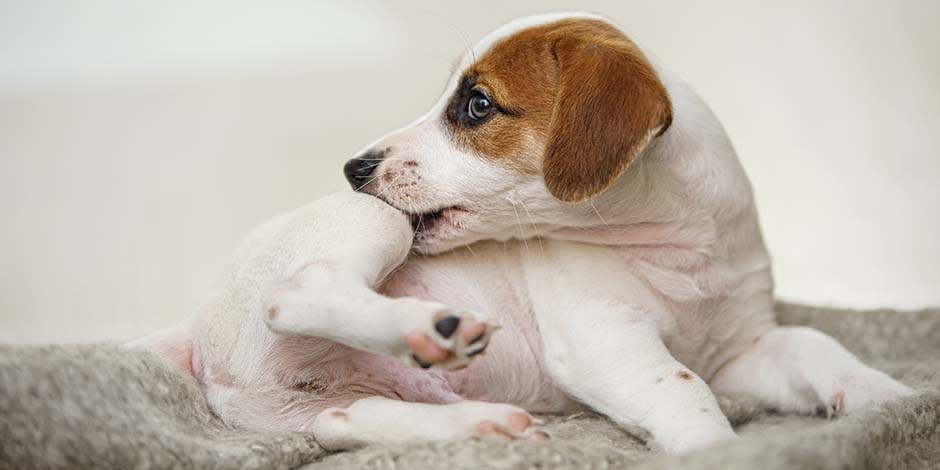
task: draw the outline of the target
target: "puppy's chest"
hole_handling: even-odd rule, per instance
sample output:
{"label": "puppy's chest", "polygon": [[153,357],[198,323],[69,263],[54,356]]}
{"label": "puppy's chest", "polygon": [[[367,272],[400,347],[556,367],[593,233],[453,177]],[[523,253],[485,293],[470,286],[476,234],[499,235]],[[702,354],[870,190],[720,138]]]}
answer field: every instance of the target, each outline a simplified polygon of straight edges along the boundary
{"label": "puppy's chest", "polygon": [[472,248],[461,248],[448,253],[431,257],[413,256],[383,283],[379,291],[393,297],[409,296],[441,302],[458,309],[470,309],[499,320],[517,319],[531,315],[531,304],[528,299],[520,252],[516,243],[483,242],[474,244]]}
{"label": "puppy's chest", "polygon": [[[538,342],[531,296],[547,295],[528,283],[526,269],[532,269],[531,257],[543,259],[551,248],[547,241],[544,250],[536,243],[511,242],[484,242],[433,257],[413,256],[381,286],[380,292],[393,297],[409,296],[441,302],[457,309],[470,309],[488,316],[505,328],[517,329],[530,343]],[[606,282],[612,277],[619,279],[616,292],[610,292],[612,298],[628,294],[633,302],[644,304],[645,309],[654,310],[667,323],[684,320],[672,315],[675,306],[681,306],[680,310],[698,310],[711,299],[721,295],[724,286],[715,286],[714,275],[707,274],[714,269],[697,254],[684,250],[653,248],[602,247],[577,244],[583,248],[603,250],[609,253],[601,263],[577,269],[569,265],[539,265],[538,269],[556,270],[561,276],[597,277]]]}
{"label": "puppy's chest", "polygon": [[525,245],[515,242],[479,242],[468,248],[463,248],[432,257],[413,256],[382,285],[380,292],[393,297],[410,296],[442,303],[457,310],[471,310],[484,317],[487,321],[500,327],[487,351],[495,355],[507,346],[501,355],[527,362],[537,360],[532,352],[542,349],[537,332],[536,323],[525,274],[523,259],[526,249]]}

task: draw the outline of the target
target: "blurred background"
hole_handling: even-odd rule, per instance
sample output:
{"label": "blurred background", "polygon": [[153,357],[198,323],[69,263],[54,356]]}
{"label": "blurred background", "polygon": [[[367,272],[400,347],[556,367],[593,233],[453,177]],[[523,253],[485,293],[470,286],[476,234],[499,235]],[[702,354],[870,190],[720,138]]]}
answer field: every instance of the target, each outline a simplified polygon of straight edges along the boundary
{"label": "blurred background", "polygon": [[836,306],[913,308],[940,304],[940,30],[940,1],[609,1],[339,2],[184,2],[0,0],[0,343],[129,339],[171,325],[196,310],[241,237],[256,224],[326,193],[346,188],[340,165],[371,141],[424,113],[441,92],[454,59],[472,42],[507,20],[524,14],[580,9],[610,16],[702,94],[725,124],[755,188],[766,239],[773,257],[780,298]]}

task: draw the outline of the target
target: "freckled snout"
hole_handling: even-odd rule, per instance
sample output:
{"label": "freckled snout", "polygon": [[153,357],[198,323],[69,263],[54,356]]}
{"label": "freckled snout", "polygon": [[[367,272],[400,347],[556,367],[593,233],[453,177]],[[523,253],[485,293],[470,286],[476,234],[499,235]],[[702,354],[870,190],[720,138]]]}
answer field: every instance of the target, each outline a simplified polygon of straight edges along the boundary
{"label": "freckled snout", "polygon": [[354,190],[362,190],[370,180],[372,176],[384,157],[384,152],[368,151],[366,153],[350,160],[344,166],[344,173],[347,180]]}

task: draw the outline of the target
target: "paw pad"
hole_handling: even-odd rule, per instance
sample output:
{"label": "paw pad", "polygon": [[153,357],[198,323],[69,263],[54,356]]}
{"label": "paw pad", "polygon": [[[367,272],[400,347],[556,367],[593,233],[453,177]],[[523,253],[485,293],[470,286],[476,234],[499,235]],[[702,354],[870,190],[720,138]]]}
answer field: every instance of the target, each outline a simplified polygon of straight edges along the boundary
{"label": "paw pad", "polygon": [[444,338],[450,338],[457,329],[460,323],[460,319],[455,316],[446,316],[436,322],[434,326],[436,331]]}
{"label": "paw pad", "polygon": [[481,435],[488,436],[494,436],[505,440],[522,439],[547,440],[550,439],[549,435],[540,429],[541,421],[532,418],[528,413],[522,412],[517,412],[509,415],[503,423],[490,420],[483,421],[478,424],[476,428],[476,432]]}
{"label": "paw pad", "polygon": [[405,336],[405,341],[409,348],[410,359],[413,364],[425,369],[435,367],[453,370],[461,369],[470,365],[474,357],[483,353],[488,345],[489,339],[496,327],[476,320],[472,314],[467,313],[459,316],[451,314],[438,315],[433,323],[432,328],[424,332],[420,331],[414,331]]}

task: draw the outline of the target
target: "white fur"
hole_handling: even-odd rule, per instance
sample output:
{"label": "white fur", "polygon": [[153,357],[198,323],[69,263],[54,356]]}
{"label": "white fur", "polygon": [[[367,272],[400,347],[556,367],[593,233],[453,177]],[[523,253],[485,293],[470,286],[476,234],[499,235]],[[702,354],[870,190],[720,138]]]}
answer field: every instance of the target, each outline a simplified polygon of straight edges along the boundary
{"label": "white fur", "polygon": [[[398,445],[431,440],[449,440],[469,437],[476,434],[478,424],[487,421],[496,423],[506,428],[511,415],[515,414],[528,415],[524,410],[510,405],[466,400],[445,405],[432,405],[421,403],[412,403],[376,397],[370,397],[356,402],[346,409],[332,408],[318,414],[312,429],[320,444],[326,448],[340,450],[360,447],[377,442]],[[533,426],[523,431],[522,435],[533,435],[537,428]]]}
{"label": "white fur", "polygon": [[[746,393],[786,411],[811,412],[821,406],[849,413],[869,403],[908,393],[909,389],[865,365],[821,332],[780,328],[774,323],[770,260],[762,240],[749,182],[719,121],[685,83],[654,62],[673,104],[673,123],[609,189],[586,203],[570,205],[553,198],[539,175],[525,175],[455,147],[439,121],[459,75],[452,77],[443,96],[425,116],[369,146],[388,151],[373,180],[362,189],[407,212],[418,213],[456,205],[433,229],[419,231],[416,247],[435,256],[405,255],[412,241],[405,217],[373,198],[349,194],[324,199],[259,229],[243,244],[228,283],[200,314],[193,335],[193,371],[206,388],[212,408],[230,422],[244,426],[312,430],[332,448],[461,436],[471,434],[481,420],[500,419],[514,407],[492,404],[453,405],[463,400],[511,403],[530,411],[562,412],[587,405],[623,425],[646,427],[665,450],[681,453],[735,437],[708,385],[728,394]],[[404,335],[419,330],[447,349],[461,352],[454,340],[438,336],[431,325],[442,313],[460,311],[502,325],[483,357],[461,372],[411,370]],[[512,22],[483,39],[462,62],[461,69],[499,40],[521,29],[572,15],[533,16]],[[328,407],[353,405],[343,412]]]}

